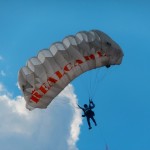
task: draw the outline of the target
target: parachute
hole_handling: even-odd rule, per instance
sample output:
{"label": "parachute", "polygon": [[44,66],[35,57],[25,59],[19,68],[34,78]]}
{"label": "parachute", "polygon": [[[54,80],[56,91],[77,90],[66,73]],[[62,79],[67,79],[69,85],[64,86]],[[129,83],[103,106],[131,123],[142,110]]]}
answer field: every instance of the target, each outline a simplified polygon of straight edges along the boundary
{"label": "parachute", "polygon": [[23,94],[26,101],[26,108],[30,110],[37,108],[46,108],[52,101],[70,82],[81,74],[92,69],[98,68],[104,66],[109,67],[113,65],[117,65],[121,64],[123,56],[122,50],[118,44],[109,37],[109,36],[102,32],[97,30],[93,30],[89,31],[84,31],[78,32],[75,36],[71,35],[66,37],[60,42],[53,43],[48,49],[44,49],[39,51],[37,57],[33,57],[27,61],[27,65],[21,68],[18,74],[18,80],[20,88]]}

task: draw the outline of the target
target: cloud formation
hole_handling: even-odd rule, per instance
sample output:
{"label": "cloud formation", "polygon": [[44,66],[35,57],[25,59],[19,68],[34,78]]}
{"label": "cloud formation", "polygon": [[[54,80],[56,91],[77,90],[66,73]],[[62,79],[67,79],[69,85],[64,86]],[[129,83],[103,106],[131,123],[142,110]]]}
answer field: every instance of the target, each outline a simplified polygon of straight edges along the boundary
{"label": "cloud formation", "polygon": [[43,110],[39,109],[36,109],[32,111],[28,111],[25,107],[25,102],[22,96],[17,96],[16,98],[12,98],[2,84],[0,84],[0,111],[1,109],[0,118],[1,122],[0,123],[0,149],[7,150],[42,150],[40,149],[48,150],[52,149],[57,150],[78,150],[76,143],[78,139],[80,131],[80,126],[82,122],[81,117],[81,111],[76,108],[76,104],[77,100],[76,96],[74,93],[72,85],[70,85],[61,93],[59,95],[51,104],[48,108]]}

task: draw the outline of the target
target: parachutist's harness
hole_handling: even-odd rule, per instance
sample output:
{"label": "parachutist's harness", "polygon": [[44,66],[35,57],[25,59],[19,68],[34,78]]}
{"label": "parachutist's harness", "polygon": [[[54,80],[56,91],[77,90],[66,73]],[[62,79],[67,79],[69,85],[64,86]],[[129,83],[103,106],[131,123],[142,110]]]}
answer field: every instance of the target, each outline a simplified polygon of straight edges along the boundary
{"label": "parachutist's harness", "polygon": [[97,125],[97,124],[94,118],[95,115],[93,111],[92,110],[95,106],[95,104],[91,101],[93,100],[89,99],[89,106],[86,104],[84,104],[84,108],[83,108],[78,105],[80,109],[82,109],[84,113],[85,114],[81,116],[84,117],[86,117],[89,128],[90,129],[92,129],[90,121],[90,118],[94,123],[96,127]]}
{"label": "parachutist's harness", "polygon": [[81,107],[82,111],[83,109],[84,115],[82,115],[82,117],[86,117],[85,116],[90,118],[91,117],[95,116],[95,113],[91,110],[95,107],[95,103],[94,105],[93,101],[90,100],[89,102],[89,106],[88,106],[85,108],[83,108],[78,105],[80,109]]}

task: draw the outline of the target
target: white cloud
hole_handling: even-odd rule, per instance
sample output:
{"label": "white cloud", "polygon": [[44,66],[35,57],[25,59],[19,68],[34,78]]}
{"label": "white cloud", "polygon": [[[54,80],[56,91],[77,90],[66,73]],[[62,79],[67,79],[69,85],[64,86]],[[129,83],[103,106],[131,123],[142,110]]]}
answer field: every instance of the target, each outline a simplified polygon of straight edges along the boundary
{"label": "white cloud", "polygon": [[49,150],[78,150],[76,143],[78,139],[80,131],[80,126],[82,122],[81,117],[81,111],[76,108],[76,104],[77,100],[75,93],[74,95],[73,87],[70,85],[61,93],[59,95],[51,104],[46,110],[36,109],[32,111],[28,111],[25,107],[25,102],[22,96],[18,96],[13,100],[7,93],[3,85],[0,83],[0,91],[4,91],[0,95],[0,121],[1,119],[0,126],[0,149],[7,150],[26,150],[24,149],[32,150],[42,150],[40,149]]}
{"label": "white cloud", "polygon": [[0,96],[4,95],[8,95],[6,96],[11,97],[12,95],[12,94],[8,92],[4,85],[1,83],[0,84]]}
{"label": "white cloud", "polygon": [[4,91],[5,89],[3,85],[3,84],[0,83],[0,92]]}

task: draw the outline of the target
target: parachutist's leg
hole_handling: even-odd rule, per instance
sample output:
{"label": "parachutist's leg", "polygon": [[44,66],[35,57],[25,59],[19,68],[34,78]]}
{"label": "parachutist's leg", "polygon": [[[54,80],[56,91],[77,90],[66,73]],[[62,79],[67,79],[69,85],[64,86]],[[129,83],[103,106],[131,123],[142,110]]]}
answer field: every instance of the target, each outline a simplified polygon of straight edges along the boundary
{"label": "parachutist's leg", "polygon": [[91,118],[87,117],[87,120],[89,128],[90,130],[92,128],[90,123],[90,119]]}
{"label": "parachutist's leg", "polygon": [[97,125],[97,124],[94,118],[95,117],[91,117],[91,118],[94,123],[96,127]]}

